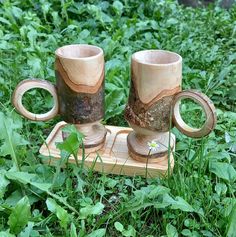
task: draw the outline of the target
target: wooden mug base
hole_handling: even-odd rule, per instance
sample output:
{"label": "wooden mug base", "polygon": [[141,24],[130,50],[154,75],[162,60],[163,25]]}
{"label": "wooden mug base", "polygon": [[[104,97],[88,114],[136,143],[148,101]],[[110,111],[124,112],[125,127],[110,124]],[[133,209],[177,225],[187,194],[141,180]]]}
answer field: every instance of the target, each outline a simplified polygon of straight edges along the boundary
{"label": "wooden mug base", "polygon": [[[150,163],[157,163],[164,160],[168,157],[168,151],[172,152],[174,148],[175,144],[175,137],[173,134],[169,134],[169,132],[156,133],[155,135],[148,135],[138,134],[137,132],[133,131],[132,130],[127,137],[127,142],[129,153],[130,156],[134,159],[138,161],[146,163],[148,159],[149,164]],[[156,147],[155,148],[150,147],[150,143],[155,143]],[[170,150],[169,148],[170,145]]]}
{"label": "wooden mug base", "polygon": [[[95,123],[81,124],[75,124],[75,125],[79,132],[83,133],[85,137],[84,138],[83,142],[84,146],[86,152],[91,153],[89,152],[94,152],[100,150],[104,145],[107,132],[107,130],[104,125],[103,125],[99,122],[93,122]],[[63,132],[62,131],[62,135],[63,139],[66,139],[67,135],[68,137],[67,133]]]}

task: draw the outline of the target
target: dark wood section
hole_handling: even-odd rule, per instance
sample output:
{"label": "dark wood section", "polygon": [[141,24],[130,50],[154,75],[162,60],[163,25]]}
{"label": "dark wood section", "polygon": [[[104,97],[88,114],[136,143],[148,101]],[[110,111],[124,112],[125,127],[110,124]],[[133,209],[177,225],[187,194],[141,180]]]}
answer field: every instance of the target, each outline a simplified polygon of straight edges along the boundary
{"label": "dark wood section", "polygon": [[174,97],[174,95],[166,96],[153,103],[150,105],[145,104],[141,102],[137,93],[137,90],[134,89],[133,80],[131,80],[131,84],[129,97],[128,104],[125,109],[125,119],[129,122],[143,128],[146,128],[150,130],[162,132],[165,132],[169,130],[170,122],[170,117],[171,109]]}
{"label": "dark wood section", "polygon": [[101,120],[104,116],[104,98],[105,100],[104,93],[104,77],[102,83],[100,87],[97,92],[93,94],[89,93],[79,93],[72,90],[64,81],[62,76],[59,71],[56,71],[57,83],[58,98],[59,104],[59,113],[64,121],[68,123],[77,124],[82,124],[89,123]]}

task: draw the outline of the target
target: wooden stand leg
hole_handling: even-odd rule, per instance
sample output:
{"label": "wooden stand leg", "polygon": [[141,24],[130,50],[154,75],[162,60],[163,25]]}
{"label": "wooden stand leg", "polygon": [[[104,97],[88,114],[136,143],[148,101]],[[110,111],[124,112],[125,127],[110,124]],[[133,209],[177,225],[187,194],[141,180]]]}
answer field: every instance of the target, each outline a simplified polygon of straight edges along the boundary
{"label": "wooden stand leg", "polygon": [[[147,163],[147,158],[149,163],[157,163],[161,161],[166,160],[168,157],[168,151],[169,143],[172,152],[175,144],[175,140],[173,136],[169,136],[169,132],[156,133],[156,135],[149,135],[139,134],[134,131],[133,131],[131,132],[130,132],[127,138],[127,142],[129,154],[132,158],[138,161]],[[157,144],[156,149],[151,149],[149,145],[150,142],[154,142]]]}

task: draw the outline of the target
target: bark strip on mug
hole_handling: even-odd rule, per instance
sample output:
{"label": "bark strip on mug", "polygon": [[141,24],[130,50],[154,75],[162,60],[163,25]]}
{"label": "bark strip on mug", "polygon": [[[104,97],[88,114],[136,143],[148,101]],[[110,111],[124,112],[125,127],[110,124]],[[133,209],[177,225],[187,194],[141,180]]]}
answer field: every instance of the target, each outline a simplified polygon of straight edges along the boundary
{"label": "bark strip on mug", "polygon": [[90,123],[96,121],[103,119],[104,113],[104,79],[98,90],[98,91],[92,94],[90,93],[78,93],[71,89],[65,82],[59,71],[56,71],[57,83],[58,97],[59,105],[59,112],[63,120],[69,123],[78,124]]}
{"label": "bark strip on mug", "polygon": [[171,105],[173,102],[175,94],[181,91],[182,71],[182,58],[178,55],[171,52],[159,50],[145,50],[133,54],[131,68],[131,84],[129,98],[125,111],[125,117],[128,122],[149,130],[163,132],[169,131]]}

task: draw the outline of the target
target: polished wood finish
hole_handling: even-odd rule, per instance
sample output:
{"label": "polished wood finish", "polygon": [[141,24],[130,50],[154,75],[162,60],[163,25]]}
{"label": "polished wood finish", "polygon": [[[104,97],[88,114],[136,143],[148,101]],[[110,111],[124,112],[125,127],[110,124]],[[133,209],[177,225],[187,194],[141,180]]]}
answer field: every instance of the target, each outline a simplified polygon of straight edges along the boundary
{"label": "polished wood finish", "polygon": [[[46,121],[51,119],[57,115],[58,114],[59,106],[58,102],[57,91],[54,85],[49,82],[45,80],[41,80],[32,78],[33,79],[27,79],[20,82],[15,89],[12,95],[12,102],[17,111],[19,112],[25,117],[31,120],[38,121]],[[25,92],[29,91],[27,90],[36,89],[34,88],[39,88],[47,90],[53,97],[54,101],[54,103],[53,108],[49,111],[43,114],[36,114],[29,111],[23,106],[22,102],[22,98]]]}
{"label": "polished wood finish", "polygon": [[[48,81],[34,79],[26,80],[18,84],[13,94],[13,103],[17,110],[24,116],[29,119],[37,121],[45,121],[50,119],[59,113],[64,121],[69,123],[76,124],[79,130],[86,127],[86,131],[90,131],[86,134],[86,138],[85,142],[86,148],[97,150],[104,144],[106,132],[104,126],[99,123],[103,118],[105,113],[104,108],[105,101],[104,88],[105,81],[104,58],[103,50],[101,48],[90,45],[80,44],[78,45],[70,45],[64,46],[56,50],[55,73],[57,80],[56,87]],[[52,94],[54,101],[54,106],[50,111],[44,114],[35,114],[25,109],[25,108],[22,104],[22,97],[25,92],[33,88],[41,88],[47,90]],[[94,129],[94,122],[99,129]],[[94,135],[91,131],[95,133]]]}
{"label": "polished wood finish", "polygon": [[80,45],[70,45],[64,46],[56,50],[55,72],[57,80],[57,84],[59,107],[59,112],[65,122],[76,124],[83,124],[95,122],[101,120],[104,116],[104,105],[105,101],[104,88],[104,56],[101,48],[95,46],[82,44]]}
{"label": "polished wood finish", "polygon": [[[131,131],[127,137],[127,143],[130,156],[134,159],[142,162],[146,162],[148,158],[149,163],[154,163],[158,162],[162,159],[166,159],[166,155],[167,156],[169,151],[173,152],[175,145],[175,137],[172,133],[170,136],[169,132],[160,133],[153,135],[146,135],[140,134],[134,131]],[[151,149],[148,144],[151,142],[155,142],[157,145],[157,149]],[[167,148],[170,146],[170,149]]]}
{"label": "polished wood finish", "polygon": [[[175,126],[184,134],[191,137],[202,137],[207,135],[214,129],[216,122],[215,109],[213,104],[208,97],[201,93],[195,93],[190,90],[188,91],[181,92],[182,76],[182,59],[180,55],[169,51],[159,50],[145,50],[134,53],[132,56],[131,65],[131,83],[128,103],[125,109],[125,118],[129,124],[135,131],[135,133],[128,135],[128,145],[131,156],[135,159],[145,161],[144,157],[147,152],[146,143],[147,139],[156,141],[161,138],[159,137],[169,131],[172,126]],[[193,128],[184,123],[184,122],[180,115],[179,108],[180,100],[183,98],[189,98],[194,100],[202,106],[206,114],[207,119],[203,127],[199,129]],[[165,149],[158,149],[153,156],[156,157],[162,156],[167,153],[169,144],[168,140],[163,138],[163,141]],[[173,149],[173,144],[169,147]]]}
{"label": "polished wood finish", "polygon": [[[213,103],[207,96],[200,92],[195,90],[187,90],[177,94],[174,98],[173,107],[173,121],[175,125],[181,132],[190,137],[197,138],[199,138],[207,135],[215,128],[217,121],[216,111],[215,107]],[[193,128],[186,124],[183,120],[180,114],[180,107],[179,105],[182,99],[186,99],[186,98],[194,100],[197,103],[201,105],[205,114],[206,120],[204,124],[201,128]]]}
{"label": "polished wood finish", "polygon": [[138,97],[143,104],[147,104],[148,108],[150,106],[158,100],[164,97],[173,95],[180,90],[181,83],[182,79],[182,60],[181,56],[175,53],[169,51],[159,50],[143,50],[133,54],[131,60],[131,79],[133,83],[134,89]]}
{"label": "polished wood finish", "polygon": [[[98,152],[94,152],[86,151],[86,158],[84,161],[84,166],[95,171],[107,174],[114,174],[132,176],[138,175],[151,178],[152,177],[163,177],[167,175],[168,171],[168,163],[170,164],[169,171],[172,172],[174,165],[173,152],[170,153],[169,162],[168,161],[168,155],[159,159],[159,161],[155,163],[147,162],[146,163],[137,161],[131,158],[128,153],[127,142],[127,134],[133,130],[130,128],[110,126],[106,126],[107,132],[106,140],[104,145]],[[59,122],[54,128],[40,149],[40,154],[44,156],[43,161],[44,162],[51,165],[55,165],[60,158],[60,151],[56,147],[56,143],[63,141],[61,129],[67,124],[64,122]],[[77,157],[80,163],[82,161],[82,155],[80,150]],[[68,161],[71,163],[75,163],[75,159],[71,156]]]}
{"label": "polished wood finish", "polygon": [[104,79],[104,57],[103,50],[97,46],[82,44],[76,44],[74,45],[67,45],[57,49],[55,53],[56,55],[55,70],[60,72],[61,75],[66,84],[73,90],[77,92],[86,93],[96,93],[100,87]]}

